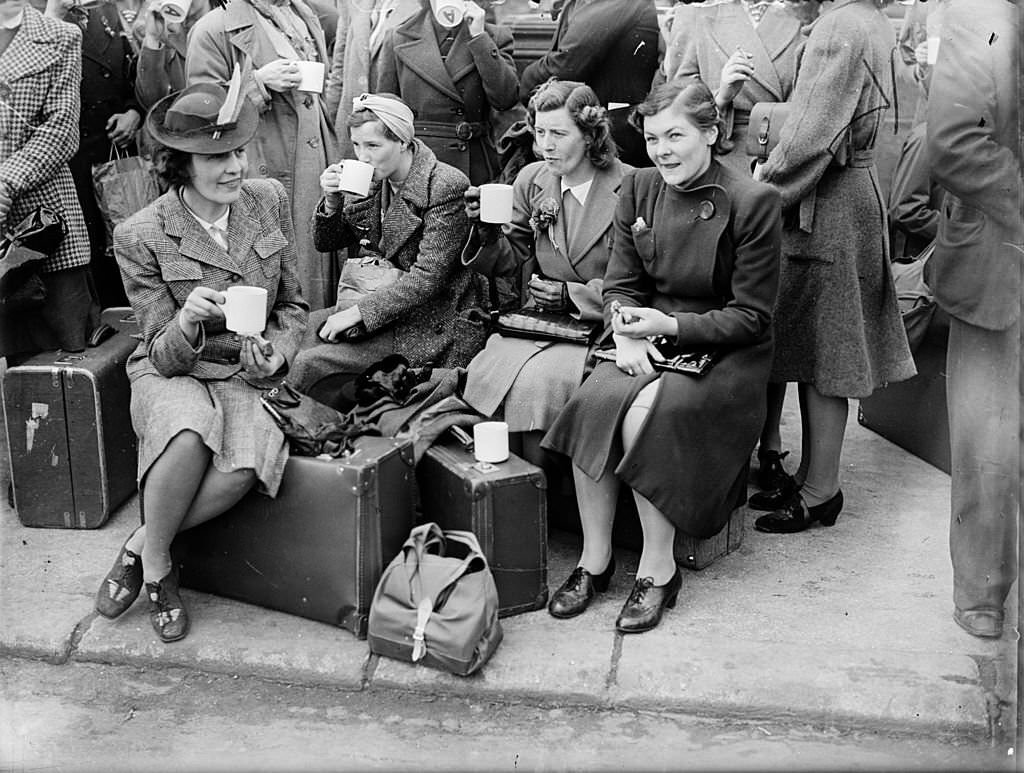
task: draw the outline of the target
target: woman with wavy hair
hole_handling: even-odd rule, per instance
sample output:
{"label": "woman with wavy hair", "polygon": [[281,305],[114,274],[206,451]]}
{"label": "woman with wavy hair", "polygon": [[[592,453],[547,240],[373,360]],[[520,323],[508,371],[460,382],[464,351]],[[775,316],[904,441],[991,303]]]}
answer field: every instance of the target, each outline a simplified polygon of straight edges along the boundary
{"label": "woman with wavy hair", "polygon": [[[513,221],[501,227],[480,223],[477,189],[467,191],[467,212],[475,224],[463,259],[479,271],[493,276],[530,277],[523,293],[526,304],[586,321],[600,321],[603,278],[610,253],[612,221],[623,175],[632,168],[617,159],[608,115],[592,89],[581,82],[551,79],[537,88],[528,104],[528,119],[542,160],[522,168],[513,185]],[[539,439],[583,379],[589,347],[577,344],[505,337],[495,333],[469,366],[464,399],[486,416],[501,414],[512,432],[523,432],[523,454],[534,463],[542,460]]]}

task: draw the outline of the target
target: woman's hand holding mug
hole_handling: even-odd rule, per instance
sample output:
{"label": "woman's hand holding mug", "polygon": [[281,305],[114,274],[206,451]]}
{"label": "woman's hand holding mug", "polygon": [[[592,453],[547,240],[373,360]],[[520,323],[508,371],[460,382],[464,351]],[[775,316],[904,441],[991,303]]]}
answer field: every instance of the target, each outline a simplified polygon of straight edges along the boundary
{"label": "woman's hand holding mug", "polygon": [[320,179],[320,184],[325,200],[325,206],[329,213],[338,210],[343,204],[343,195],[340,185],[342,170],[343,169],[342,162],[330,164],[321,174]]}
{"label": "woman's hand holding mug", "polygon": [[478,223],[480,219],[480,190],[478,186],[470,185],[463,194],[466,215],[471,223]]}
{"label": "woman's hand holding mug", "polygon": [[266,88],[279,92],[291,91],[301,83],[301,74],[298,64],[293,60],[281,58],[270,62],[255,71],[254,75]]}
{"label": "woman's hand holding mug", "polygon": [[198,341],[200,323],[222,320],[226,317],[221,307],[226,299],[223,293],[201,286],[197,286],[189,293],[178,317],[179,326],[191,344],[195,345]]}

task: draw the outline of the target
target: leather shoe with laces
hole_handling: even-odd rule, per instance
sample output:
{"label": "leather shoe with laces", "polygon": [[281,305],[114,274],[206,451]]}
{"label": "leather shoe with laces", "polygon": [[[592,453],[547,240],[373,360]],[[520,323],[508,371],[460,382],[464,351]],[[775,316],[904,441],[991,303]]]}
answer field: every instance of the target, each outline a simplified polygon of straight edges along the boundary
{"label": "leather shoe with laces", "polygon": [[795,533],[808,529],[816,520],[824,526],[834,525],[842,509],[844,501],[842,492],[840,489],[832,498],[816,506],[807,507],[799,494],[795,494],[783,507],[776,511],[755,519],[754,528],[760,531],[771,533]]}
{"label": "leather shoe with laces", "polygon": [[665,609],[674,607],[681,587],[681,574],[677,566],[674,574],[665,585],[655,586],[651,577],[638,578],[635,583],[631,592],[616,621],[616,629],[623,633],[637,633],[650,630],[658,625]]}
{"label": "leather shoe with laces", "polygon": [[748,500],[748,505],[751,509],[771,512],[782,508],[802,489],[791,475],[785,474],[786,478],[779,487],[769,490],[753,493]]}
{"label": "leather shoe with laces", "polygon": [[768,491],[780,489],[793,479],[783,466],[782,461],[790,453],[771,450],[759,450],[757,454],[759,466],[752,476],[756,485],[763,490]]}
{"label": "leather shoe with laces", "polygon": [[189,617],[179,594],[177,570],[173,567],[171,572],[156,583],[145,583],[150,604],[149,613],[151,623],[155,631],[162,641],[166,643],[177,641],[185,637],[189,628]]}
{"label": "leather shoe with laces", "polygon": [[101,583],[96,595],[95,608],[98,613],[107,618],[114,619],[126,611],[134,602],[138,596],[143,585],[143,573],[141,556],[127,549],[127,542],[122,546],[112,567]]}
{"label": "leather shoe with laces", "polygon": [[615,560],[613,554],[606,569],[600,574],[595,575],[578,565],[553,595],[548,606],[549,613],[554,617],[561,619],[571,618],[584,612],[595,594],[606,591],[615,570]]}

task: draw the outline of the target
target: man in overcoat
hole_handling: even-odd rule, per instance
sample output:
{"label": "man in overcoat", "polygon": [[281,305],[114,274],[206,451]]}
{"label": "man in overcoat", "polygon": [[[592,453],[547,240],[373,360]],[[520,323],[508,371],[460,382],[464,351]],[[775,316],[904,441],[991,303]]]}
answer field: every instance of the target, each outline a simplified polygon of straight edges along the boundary
{"label": "man in overcoat", "polygon": [[1007,0],[951,0],[945,17],[937,60],[931,78],[927,120],[927,149],[933,176],[947,192],[941,210],[935,254],[926,266],[926,278],[940,306],[952,316],[946,366],[952,467],[950,546],[954,579],[954,620],[972,635],[995,638],[1002,635],[1005,599],[1017,575],[1019,456],[1020,279],[1024,248],[1019,120],[1019,8]]}

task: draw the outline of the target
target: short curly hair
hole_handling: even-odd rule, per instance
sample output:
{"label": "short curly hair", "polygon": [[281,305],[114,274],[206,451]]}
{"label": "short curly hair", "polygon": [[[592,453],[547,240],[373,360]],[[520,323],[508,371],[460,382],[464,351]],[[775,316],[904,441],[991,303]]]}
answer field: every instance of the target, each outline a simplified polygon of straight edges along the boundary
{"label": "short curly hair", "polygon": [[551,78],[532,91],[527,107],[528,124],[532,132],[534,128],[536,113],[557,110],[564,107],[587,141],[587,158],[597,169],[607,168],[618,155],[618,150],[611,135],[611,124],[606,110],[591,87],[581,82]]}
{"label": "short curly hair", "polygon": [[698,128],[705,131],[717,127],[719,133],[711,149],[718,154],[728,153],[735,145],[726,135],[724,123],[719,113],[712,93],[706,84],[698,77],[670,80],[657,86],[648,94],[644,101],[631,112],[627,122],[643,134],[645,117],[652,116],[670,107],[677,107]]}
{"label": "short curly hair", "polygon": [[190,183],[192,179],[192,170],[191,166],[192,154],[188,152],[161,145],[157,145],[153,152],[153,158],[154,170],[166,188],[182,187]]}

